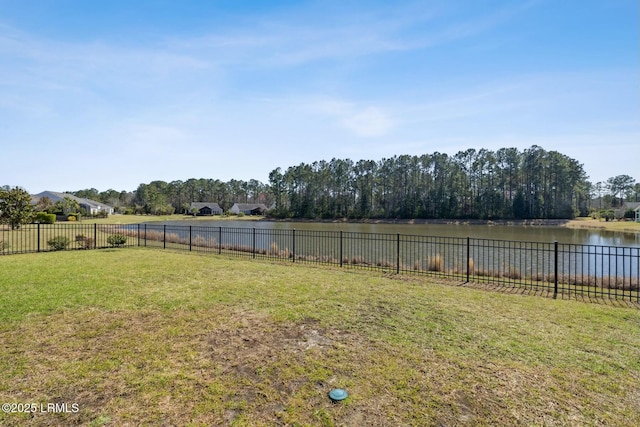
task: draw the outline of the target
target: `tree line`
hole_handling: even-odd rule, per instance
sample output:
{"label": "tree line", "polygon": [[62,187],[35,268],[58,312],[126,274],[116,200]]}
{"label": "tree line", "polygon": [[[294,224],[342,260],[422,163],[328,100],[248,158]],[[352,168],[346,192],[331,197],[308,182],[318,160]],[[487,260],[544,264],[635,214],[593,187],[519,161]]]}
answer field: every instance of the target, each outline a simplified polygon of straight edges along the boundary
{"label": "tree line", "polygon": [[[522,151],[515,148],[502,148],[496,151],[484,149],[470,149],[451,155],[437,152],[417,156],[403,155],[375,160],[332,159],[300,164],[283,169],[279,167],[270,172],[268,184],[253,179],[246,181],[233,179],[225,182],[218,179],[196,178],[168,182],[157,180],[139,185],[135,191],[118,191],[111,189],[101,192],[94,188],[67,192],[79,197],[92,199],[114,207],[118,213],[153,214],[190,213],[190,202],[216,202],[226,211],[235,203],[261,203],[273,208],[270,213],[273,217],[322,219],[345,218],[412,218],[491,219],[566,218],[588,215],[591,211],[620,207],[625,200],[640,202],[640,184],[628,175],[617,175],[603,182],[589,183],[581,163],[556,151],[547,151],[536,145]],[[7,223],[6,217],[26,208],[29,198],[25,190],[18,204],[15,191],[4,185],[0,190],[0,219]]]}
{"label": "tree line", "polygon": [[117,192],[111,189],[101,193],[94,189],[72,192],[76,196],[94,199],[131,213],[153,214],[188,213],[190,202],[217,202],[225,211],[235,203],[263,203],[269,207],[275,206],[270,215],[282,218],[330,219],[335,218],[423,218],[490,219],[570,218],[588,215],[590,209],[604,209],[621,206],[624,200],[640,202],[640,184],[628,175],[618,175],[594,184],[589,182],[582,165],[578,161],[556,151],[548,151],[536,145],[521,151],[516,148],[502,148],[496,151],[471,148],[453,155],[436,152],[419,156],[401,155],[377,160],[332,159],[300,164],[283,169],[279,167],[270,172],[268,185],[256,180],[245,181],[233,179],[227,182],[205,178],[171,182],[157,181],[139,185],[135,192]]}
{"label": "tree line", "polygon": [[536,145],[521,152],[515,148],[504,148],[497,151],[469,149],[451,156],[439,152],[417,156],[401,155],[376,161],[362,160],[355,162],[348,159],[335,159],[290,167],[284,172],[278,168],[270,173],[270,183],[276,202],[276,215],[283,216],[314,218],[450,218],[473,219],[526,218],[569,218],[586,213],[590,196],[587,177],[580,163],[556,151],[546,151]]}

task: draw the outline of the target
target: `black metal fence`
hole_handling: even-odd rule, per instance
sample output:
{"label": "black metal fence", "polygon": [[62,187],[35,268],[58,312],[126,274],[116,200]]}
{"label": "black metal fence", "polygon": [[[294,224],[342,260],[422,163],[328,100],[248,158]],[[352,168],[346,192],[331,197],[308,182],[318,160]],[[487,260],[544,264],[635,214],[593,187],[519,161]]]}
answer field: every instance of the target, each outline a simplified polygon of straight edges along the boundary
{"label": "black metal fence", "polygon": [[255,258],[283,259],[293,262],[330,264],[343,267],[380,270],[393,273],[431,275],[457,279],[463,282],[482,283],[533,291],[555,297],[566,296],[606,298],[640,303],[640,248],[552,243],[521,242],[485,239],[437,237],[411,235],[328,231],[288,230],[142,224],[126,225],[64,224],[36,224],[24,226],[17,230],[0,228],[0,254],[11,254],[59,250],[138,246],[183,250]]}

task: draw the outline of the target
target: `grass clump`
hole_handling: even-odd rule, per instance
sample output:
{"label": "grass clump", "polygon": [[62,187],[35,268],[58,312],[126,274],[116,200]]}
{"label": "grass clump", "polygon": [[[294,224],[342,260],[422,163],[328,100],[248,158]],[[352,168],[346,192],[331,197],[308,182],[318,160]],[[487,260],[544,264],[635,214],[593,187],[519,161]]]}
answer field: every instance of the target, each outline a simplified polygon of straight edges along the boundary
{"label": "grass clump", "polygon": [[440,254],[436,254],[436,255],[428,258],[427,267],[427,271],[436,272],[444,272],[445,270],[444,259]]}
{"label": "grass clump", "polygon": [[[0,426],[68,425],[427,425],[638,425],[640,385],[638,309],[488,292],[436,282],[432,278],[400,276],[353,270],[133,248],[122,250],[52,252],[0,258],[0,385],[0,402],[78,402],[79,413],[26,415],[0,413]],[[335,387],[346,388],[351,396],[342,404],[332,404],[326,394]]]}

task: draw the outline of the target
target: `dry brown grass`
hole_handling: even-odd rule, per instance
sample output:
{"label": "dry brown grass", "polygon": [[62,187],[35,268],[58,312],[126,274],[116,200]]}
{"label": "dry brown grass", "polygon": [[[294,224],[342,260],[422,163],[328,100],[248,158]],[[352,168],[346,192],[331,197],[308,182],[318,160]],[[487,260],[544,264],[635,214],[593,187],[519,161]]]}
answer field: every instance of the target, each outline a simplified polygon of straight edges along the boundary
{"label": "dry brown grass", "polygon": [[268,250],[264,251],[264,253],[262,254],[272,257],[283,258],[287,259],[291,257],[292,255],[289,249],[287,247],[283,250],[280,249],[278,244],[276,243],[278,242],[272,242],[270,245]]}
{"label": "dry brown grass", "polygon": [[427,265],[427,271],[436,272],[444,272],[445,270],[444,259],[440,254],[436,254],[435,256],[431,257],[428,258]]}

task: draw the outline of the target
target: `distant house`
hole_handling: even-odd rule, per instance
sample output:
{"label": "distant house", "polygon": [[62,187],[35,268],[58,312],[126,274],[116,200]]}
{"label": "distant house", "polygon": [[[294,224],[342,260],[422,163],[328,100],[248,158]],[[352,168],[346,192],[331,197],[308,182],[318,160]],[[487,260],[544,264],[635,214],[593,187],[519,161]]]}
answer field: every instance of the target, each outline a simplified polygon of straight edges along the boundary
{"label": "distant house", "polygon": [[200,216],[222,215],[223,211],[217,203],[209,202],[192,202],[190,206],[190,212]]}
{"label": "distant house", "polygon": [[633,210],[635,214],[635,218],[633,219],[637,222],[640,222],[640,202],[625,202],[622,207],[623,215],[629,210]]}
{"label": "distant house", "polygon": [[639,222],[640,222],[640,202],[625,202],[615,213],[617,218],[622,218],[625,214],[626,212],[630,210],[634,211],[635,215],[634,221]]}
{"label": "distant house", "polygon": [[262,215],[268,210],[265,204],[255,204],[239,203],[235,203],[230,210],[231,213],[236,215],[241,213],[247,215]]}
{"label": "distant house", "polygon": [[[68,193],[62,193],[50,191],[45,191],[32,196],[32,203],[37,204],[39,200],[45,197],[51,200],[54,204],[67,198],[71,199],[77,202],[80,207],[85,210],[87,214],[91,215],[104,214],[112,215],[114,212],[114,208],[106,204],[89,199],[84,198],[80,198]],[[71,212],[65,212],[66,215]]]}

